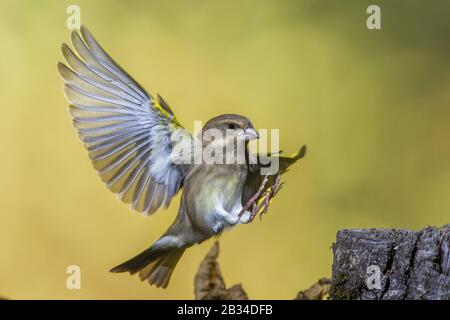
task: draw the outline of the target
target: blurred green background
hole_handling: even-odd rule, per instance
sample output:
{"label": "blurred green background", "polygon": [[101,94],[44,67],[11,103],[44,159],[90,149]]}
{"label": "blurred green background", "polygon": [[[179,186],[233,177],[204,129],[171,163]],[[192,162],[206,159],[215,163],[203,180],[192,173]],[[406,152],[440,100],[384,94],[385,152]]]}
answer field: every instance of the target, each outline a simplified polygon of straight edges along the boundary
{"label": "blurred green background", "polygon": [[[147,219],[132,213],[105,188],[93,169],[70,121],[56,65],[62,59],[60,43],[69,41],[66,9],[71,3],[80,5],[82,21],[112,56],[150,92],[159,92],[168,100],[181,122],[190,130],[194,120],[206,120],[215,115],[232,112],[249,116],[257,128],[280,128],[282,150],[291,153],[304,143],[309,147],[309,154],[285,176],[286,184],[263,221],[239,227],[222,235],[220,263],[228,286],[241,282],[251,298],[290,299],[321,277],[330,275],[332,256],[330,248],[338,229],[357,227],[392,227],[418,229],[426,225],[442,225],[450,222],[450,40],[450,3],[446,1],[290,1],[10,1],[0,0],[0,86],[2,117],[0,129],[2,149],[1,159],[0,294],[13,299],[193,298],[193,275],[212,241],[190,249],[181,260],[167,290],[156,289],[127,274],[110,274],[109,268],[138,253],[158,238],[172,221],[178,208],[179,196],[170,208]],[[366,8],[370,3],[381,6],[382,30],[370,32],[366,27]],[[66,267],[72,264],[81,266],[81,290],[66,290]]]}

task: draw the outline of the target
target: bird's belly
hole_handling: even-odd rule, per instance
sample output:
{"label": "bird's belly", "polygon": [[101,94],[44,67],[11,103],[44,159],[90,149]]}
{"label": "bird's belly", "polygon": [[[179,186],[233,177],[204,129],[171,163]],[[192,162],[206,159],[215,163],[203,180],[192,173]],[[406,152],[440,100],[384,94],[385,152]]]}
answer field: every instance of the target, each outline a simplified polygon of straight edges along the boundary
{"label": "bird's belly", "polygon": [[232,175],[226,177],[216,178],[203,185],[196,198],[196,215],[195,213],[197,225],[201,227],[204,231],[212,234],[216,234],[224,229],[233,225],[228,221],[219,213],[225,211],[232,215],[237,216],[242,208],[241,200],[242,196],[243,184],[240,177]]}

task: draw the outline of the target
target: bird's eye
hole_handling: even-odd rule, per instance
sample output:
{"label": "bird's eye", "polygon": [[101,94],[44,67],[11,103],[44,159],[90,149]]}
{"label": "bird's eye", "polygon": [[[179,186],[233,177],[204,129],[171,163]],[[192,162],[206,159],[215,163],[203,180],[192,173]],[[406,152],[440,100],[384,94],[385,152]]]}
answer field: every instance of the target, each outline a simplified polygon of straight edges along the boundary
{"label": "bird's eye", "polygon": [[237,126],[233,123],[230,123],[228,126],[229,129],[234,130],[236,127]]}

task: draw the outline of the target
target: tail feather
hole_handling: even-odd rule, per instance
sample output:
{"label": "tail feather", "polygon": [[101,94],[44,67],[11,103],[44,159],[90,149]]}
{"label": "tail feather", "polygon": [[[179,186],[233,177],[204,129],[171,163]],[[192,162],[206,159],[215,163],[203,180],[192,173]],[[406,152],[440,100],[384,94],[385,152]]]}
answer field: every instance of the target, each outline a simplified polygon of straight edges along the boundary
{"label": "tail feather", "polygon": [[166,288],[168,284],[175,267],[185,250],[186,249],[174,249],[160,258],[153,266],[150,263],[150,268],[145,268],[140,271],[139,275],[142,280],[148,279],[149,284],[154,285],[158,287]]}
{"label": "tail feather", "polygon": [[142,281],[147,280],[152,285],[159,287],[166,288],[176,265],[180,259],[186,248],[180,248],[172,247],[161,249],[155,249],[153,246],[127,261],[111,269],[110,272],[118,273],[121,272],[128,272],[132,274],[139,272],[139,276]]}

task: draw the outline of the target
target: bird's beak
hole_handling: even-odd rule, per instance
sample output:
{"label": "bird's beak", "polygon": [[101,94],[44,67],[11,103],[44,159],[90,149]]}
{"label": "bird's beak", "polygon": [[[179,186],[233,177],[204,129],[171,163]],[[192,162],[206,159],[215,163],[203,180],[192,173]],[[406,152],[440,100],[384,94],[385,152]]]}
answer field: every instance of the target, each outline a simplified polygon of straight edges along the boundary
{"label": "bird's beak", "polygon": [[257,131],[253,128],[247,128],[244,130],[246,139],[250,141],[250,140],[259,139],[259,135]]}

